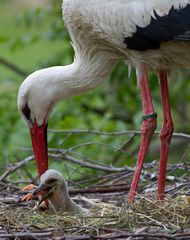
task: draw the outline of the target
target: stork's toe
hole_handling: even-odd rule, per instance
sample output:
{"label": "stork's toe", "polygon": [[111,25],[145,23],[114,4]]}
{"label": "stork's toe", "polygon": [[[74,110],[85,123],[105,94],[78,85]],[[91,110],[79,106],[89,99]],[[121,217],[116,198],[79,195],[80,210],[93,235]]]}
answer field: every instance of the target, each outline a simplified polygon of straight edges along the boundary
{"label": "stork's toe", "polygon": [[[29,201],[33,199],[33,197],[32,192],[30,192],[28,193],[21,198],[22,203],[24,201]],[[33,184],[30,184],[28,185],[23,188],[22,187],[22,191],[31,191],[37,188],[37,186]]]}

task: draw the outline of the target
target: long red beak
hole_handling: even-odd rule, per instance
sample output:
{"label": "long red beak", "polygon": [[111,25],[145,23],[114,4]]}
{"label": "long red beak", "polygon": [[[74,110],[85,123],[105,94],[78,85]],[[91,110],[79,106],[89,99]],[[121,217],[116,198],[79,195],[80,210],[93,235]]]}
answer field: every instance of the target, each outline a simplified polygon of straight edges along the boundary
{"label": "long red beak", "polygon": [[38,171],[38,175],[41,176],[48,168],[48,162],[47,143],[47,125],[46,123],[42,124],[44,125],[38,126],[36,121],[30,129],[30,133],[32,142],[33,150],[37,166]]}

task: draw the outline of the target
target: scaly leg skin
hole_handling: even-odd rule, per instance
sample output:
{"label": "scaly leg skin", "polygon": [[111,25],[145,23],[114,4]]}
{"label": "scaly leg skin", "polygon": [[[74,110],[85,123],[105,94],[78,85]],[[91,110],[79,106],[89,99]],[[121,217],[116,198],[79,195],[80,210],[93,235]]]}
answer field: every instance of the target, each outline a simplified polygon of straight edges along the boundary
{"label": "scaly leg skin", "polygon": [[173,133],[173,129],[174,129],[171,115],[169,98],[168,91],[168,84],[167,73],[165,72],[160,72],[160,76],[161,96],[162,100],[163,118],[163,125],[160,134],[160,166],[159,170],[158,187],[158,194],[157,196],[159,200],[163,200],[164,198],[165,182],[168,153],[168,148],[170,144],[172,135]]}
{"label": "scaly leg skin", "polygon": [[128,197],[128,201],[129,203],[133,203],[138,186],[138,184],[145,156],[148,150],[149,145],[152,135],[153,135],[157,125],[157,119],[156,121],[157,116],[154,112],[151,95],[149,87],[147,69],[143,66],[139,66],[137,69],[137,76],[141,94],[143,110],[144,115],[143,120],[142,128],[141,130],[142,134],[142,138],[140,147],[137,160],[137,163],[133,179]]}

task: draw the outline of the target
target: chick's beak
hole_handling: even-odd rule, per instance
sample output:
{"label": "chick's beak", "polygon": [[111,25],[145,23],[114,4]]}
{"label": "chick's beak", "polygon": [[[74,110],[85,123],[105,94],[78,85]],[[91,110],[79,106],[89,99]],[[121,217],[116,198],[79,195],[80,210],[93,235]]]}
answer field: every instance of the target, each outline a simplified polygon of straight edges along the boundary
{"label": "chick's beak", "polygon": [[46,184],[42,184],[42,182],[34,191],[32,194],[32,198],[33,197],[40,195],[42,196],[38,204],[39,205],[45,200],[52,194],[52,187]]}
{"label": "chick's beak", "polygon": [[32,127],[30,128],[30,132],[33,149],[34,154],[37,166],[38,171],[38,175],[41,176],[48,168],[48,162],[47,143],[47,124],[45,123],[40,126],[35,122],[34,122]]}
{"label": "chick's beak", "polygon": [[50,191],[51,189],[52,188],[48,185],[46,184],[42,184],[42,183],[33,191],[32,195],[33,193],[33,196],[35,196],[39,194],[40,193],[46,193]]}

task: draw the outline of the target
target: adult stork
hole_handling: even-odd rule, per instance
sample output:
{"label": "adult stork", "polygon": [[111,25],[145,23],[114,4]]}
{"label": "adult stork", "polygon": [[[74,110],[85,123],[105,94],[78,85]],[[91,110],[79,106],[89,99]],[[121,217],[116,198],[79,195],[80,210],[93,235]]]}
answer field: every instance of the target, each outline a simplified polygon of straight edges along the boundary
{"label": "adult stork", "polygon": [[142,139],[138,155],[137,164],[129,195],[129,202],[133,202],[137,188],[145,156],[152,136],[156,128],[156,114],[153,107],[148,80],[148,71],[154,71],[158,76],[160,81],[161,95],[163,111],[163,125],[160,134],[161,145],[160,148],[160,166],[158,182],[158,197],[163,200],[165,185],[166,166],[168,154],[168,149],[173,131],[173,125],[170,110],[170,106],[168,94],[168,75],[174,68],[190,67],[190,0],[130,0],[126,1],[122,0],[63,0],[62,8],[65,23],[70,34],[75,52],[75,57],[73,63],[67,66],[56,66],[36,71],[27,77],[20,87],[18,95],[18,107],[19,111],[29,126],[39,177],[48,169],[47,143],[46,139],[48,118],[49,114],[56,103],[60,100],[75,95],[80,94],[101,84],[112,70],[118,61],[123,61],[127,64],[135,66],[142,102],[143,112]]}

